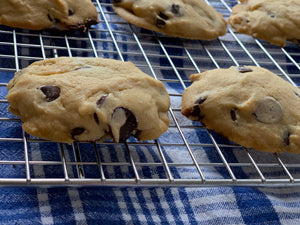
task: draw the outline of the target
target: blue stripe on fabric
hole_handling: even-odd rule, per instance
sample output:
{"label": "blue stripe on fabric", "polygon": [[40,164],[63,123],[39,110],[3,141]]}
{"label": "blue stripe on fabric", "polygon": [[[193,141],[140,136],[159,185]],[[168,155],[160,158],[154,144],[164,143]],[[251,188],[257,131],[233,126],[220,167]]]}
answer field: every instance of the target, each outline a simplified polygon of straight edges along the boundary
{"label": "blue stripe on fabric", "polygon": [[136,211],[134,206],[133,205],[132,199],[128,193],[130,191],[126,188],[121,188],[120,191],[122,192],[125,203],[127,207],[129,213],[135,225],[137,225],[141,224],[141,223],[138,218],[138,215]]}
{"label": "blue stripe on fabric", "polygon": [[166,197],[167,195],[168,200],[167,202],[171,212],[176,222],[176,225],[179,225],[184,224],[182,221],[179,211],[175,205],[174,202],[175,202],[174,199],[173,194],[172,196],[171,189],[169,188],[164,188],[163,190]]}
{"label": "blue stripe on fabric", "polygon": [[84,210],[87,223],[90,224],[108,225],[109,224],[126,224],[123,217],[122,218],[122,213],[120,208],[118,204],[118,200],[115,194],[115,188],[107,187],[83,187],[78,189],[79,196],[82,201],[82,206]]}
{"label": "blue stripe on fabric", "polygon": [[[194,210],[193,212],[192,207],[189,201],[189,198],[185,188],[178,188],[178,192],[181,200],[183,204],[186,214],[188,217],[190,224],[195,224],[195,219]],[[172,172],[175,178],[176,177],[180,177],[180,176],[177,170],[175,168]],[[167,155],[169,154],[164,154],[167,162],[172,162],[171,158]],[[172,196],[171,194],[170,196]]]}
{"label": "blue stripe on fabric", "polygon": [[161,224],[168,225],[166,224],[170,224],[168,220],[167,219],[166,214],[160,203],[160,199],[159,196],[158,196],[155,188],[150,188],[149,191],[151,198],[152,201],[155,206],[156,212],[159,217],[161,221]]}
{"label": "blue stripe on fabric", "polygon": [[4,224],[8,225],[13,224],[29,224],[25,222],[30,220],[30,224],[40,224],[41,223],[40,216],[39,205],[37,197],[36,189],[32,188],[0,188],[0,224]]}
{"label": "blue stripe on fabric", "polygon": [[[247,224],[260,224],[268,221],[273,224],[280,224],[279,218],[271,202],[264,193],[256,188],[233,187],[232,189],[236,199],[236,203],[240,211],[242,217],[246,225]],[[238,161],[233,152],[234,151],[227,150],[222,152],[227,161],[234,163],[237,163]],[[233,171],[240,176],[238,177],[246,180],[247,175],[241,168],[237,168]],[[223,168],[215,168],[219,173],[225,177],[228,176],[228,172]],[[210,151],[206,151],[207,156],[210,161],[214,162],[215,158],[210,156],[211,148]],[[214,138],[215,136],[219,144],[218,139],[220,138],[222,142],[229,142],[229,141],[219,136],[214,134]]]}
{"label": "blue stripe on fabric", "polygon": [[154,221],[153,220],[151,211],[148,209],[146,200],[145,199],[143,194],[143,190],[139,189],[140,188],[135,188],[135,192],[137,196],[137,197],[139,200],[139,204],[141,204],[141,208],[147,220],[147,223],[150,224],[154,224]]}
{"label": "blue stripe on fabric", "polygon": [[[68,189],[66,188],[49,188],[48,190],[47,188],[48,196],[48,201],[51,206],[51,216],[52,214],[54,224],[63,224],[67,222],[65,221],[75,221],[75,218],[73,210],[69,196]],[[60,204],[57,203],[62,203]]]}
{"label": "blue stripe on fabric", "polygon": [[256,188],[245,188],[240,187],[236,188],[232,188],[235,195],[237,204],[238,206],[244,221],[247,224],[253,224],[253,222],[258,224],[265,223],[280,224],[279,218],[271,202],[264,193],[260,191]]}

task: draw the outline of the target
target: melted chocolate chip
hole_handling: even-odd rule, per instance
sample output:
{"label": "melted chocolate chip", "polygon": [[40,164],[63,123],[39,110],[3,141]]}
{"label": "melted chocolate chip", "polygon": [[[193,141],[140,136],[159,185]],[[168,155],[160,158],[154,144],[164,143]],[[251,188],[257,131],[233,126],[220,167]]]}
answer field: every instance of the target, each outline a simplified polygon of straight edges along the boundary
{"label": "melted chocolate chip", "polygon": [[192,109],[192,110],[189,115],[195,118],[197,118],[197,120],[202,120],[204,117],[203,112],[202,114],[200,107],[198,106],[205,102],[207,98],[202,96],[201,96],[193,103],[195,104]]}
{"label": "melted chocolate chip", "polygon": [[123,142],[130,137],[132,133],[137,127],[137,121],[135,115],[128,109],[124,107],[118,107],[114,109],[112,117],[114,117],[114,116],[119,110],[123,110],[125,114],[126,118],[126,120],[124,124],[120,127],[119,134],[119,142]]}
{"label": "melted chocolate chip", "polygon": [[207,98],[202,96],[201,96],[193,103],[198,105],[203,103]]}
{"label": "melted chocolate chip", "polygon": [[61,23],[61,22],[58,18],[54,18],[55,23]]}
{"label": "melted chocolate chip", "polygon": [[174,15],[178,16],[182,16],[183,15],[182,10],[181,10],[179,5],[175,4],[172,4],[171,7],[171,11]]}
{"label": "melted chocolate chip", "polygon": [[50,22],[53,22],[53,20],[50,14],[47,14],[47,16]]}
{"label": "melted chocolate chip", "polygon": [[300,94],[296,92],[294,92],[296,96],[300,98]]}
{"label": "melted chocolate chip", "polygon": [[70,16],[74,15],[74,14],[73,10],[69,9],[68,12],[68,16]]}
{"label": "melted chocolate chip", "polygon": [[165,28],[166,23],[165,22],[165,21],[159,18],[156,18],[155,21],[156,26],[159,28]]}
{"label": "melted chocolate chip", "polygon": [[40,89],[46,97],[46,99],[49,103],[50,102],[56,99],[60,96],[60,88],[54,85],[46,85],[40,88]]}
{"label": "melted chocolate chip", "polygon": [[94,112],[93,116],[96,123],[99,124],[99,119],[96,112],[95,114]]}
{"label": "melted chocolate chip", "polygon": [[105,95],[101,97],[96,103],[99,108],[102,106],[105,101],[107,97],[107,95]]}
{"label": "melted chocolate chip", "polygon": [[287,147],[290,143],[290,137],[291,133],[288,131],[289,132],[285,132],[283,138],[283,142]]}
{"label": "melted chocolate chip", "polygon": [[234,120],[234,123],[237,119],[237,109],[233,109],[230,111],[230,115],[233,122]]}
{"label": "melted chocolate chip", "polygon": [[241,74],[242,73],[252,72],[253,70],[249,68],[242,66],[238,66],[238,70]]}
{"label": "melted chocolate chip", "polygon": [[272,18],[275,18],[275,14],[274,14],[270,12],[269,12],[266,14]]}
{"label": "melted chocolate chip", "polygon": [[277,100],[272,97],[268,96],[265,97],[265,98],[258,101],[257,104],[254,114],[255,117],[257,121],[264,123],[275,123],[281,120],[283,116],[283,109],[281,105]]}
{"label": "melted chocolate chip", "polygon": [[75,70],[88,69],[93,67],[89,66],[80,66],[82,67],[78,67],[73,70]]}
{"label": "melted chocolate chip", "polygon": [[162,12],[160,12],[159,15],[159,17],[163,19],[163,20],[167,20],[170,18]]}
{"label": "melted chocolate chip", "polygon": [[85,130],[85,129],[81,127],[77,127],[73,129],[72,129],[71,133],[72,139],[76,140],[75,136],[81,135]]}
{"label": "melted chocolate chip", "polygon": [[190,116],[194,118],[194,120],[198,120],[201,121],[204,117],[203,113],[202,113],[200,108],[199,105],[194,105],[196,106],[193,106],[192,110],[189,115]]}

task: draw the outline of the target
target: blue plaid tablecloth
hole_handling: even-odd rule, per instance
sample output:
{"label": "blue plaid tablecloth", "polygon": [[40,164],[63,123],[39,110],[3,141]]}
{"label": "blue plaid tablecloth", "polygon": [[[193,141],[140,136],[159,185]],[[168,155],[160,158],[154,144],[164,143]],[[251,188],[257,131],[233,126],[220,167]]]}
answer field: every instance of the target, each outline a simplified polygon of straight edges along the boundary
{"label": "blue plaid tablecloth", "polygon": [[[281,224],[300,224],[300,186],[272,187],[247,187],[237,186],[229,187],[220,185],[213,187],[114,187],[102,186],[42,187],[10,187],[5,186],[0,188],[0,224],[119,224],[171,224],[205,224],[209,225],[222,224],[266,224],[270,225]],[[55,46],[58,56],[71,55],[66,47],[66,37],[58,35],[54,37],[45,35],[41,38],[45,46],[43,53],[40,43],[41,37],[35,32],[18,30],[14,37],[9,28],[2,27],[0,34],[0,83],[7,83],[12,77],[15,70],[20,69],[37,60],[54,56],[50,46]],[[93,42],[97,55],[101,57],[120,59],[120,54],[115,48],[114,43],[109,34],[107,24],[99,12],[100,23],[91,30],[91,36],[83,35],[82,39],[69,37],[68,42],[73,56],[95,56],[95,52],[91,46],[90,39],[97,40]],[[151,74],[142,56],[134,53],[140,51],[132,35],[132,30],[124,21],[113,14],[109,1],[103,1],[103,11],[108,12],[106,16],[111,21],[110,26],[125,61],[133,61],[147,73]],[[156,40],[151,32],[132,27],[137,34],[146,33],[139,38],[144,45],[144,50],[149,52],[149,57],[158,78],[172,79],[173,73],[166,68],[169,64],[168,59],[156,56],[164,53],[160,45],[151,45],[152,40]],[[187,80],[189,75],[192,71],[185,69],[192,67],[191,62],[185,62],[183,56],[185,51],[180,40],[178,46],[172,49],[169,45],[176,45],[178,40],[169,38],[167,43],[162,37],[161,42],[174,57],[173,61],[183,79]],[[57,160],[53,154],[58,148],[57,144],[32,142],[29,146],[31,160]],[[23,143],[8,142],[0,141],[0,160],[24,160],[23,155],[19,158],[20,149],[23,149]],[[7,122],[3,119],[0,123],[1,138],[10,137],[23,137],[20,123]],[[24,177],[24,168],[19,165],[0,165],[1,175]],[[196,62],[201,68],[208,69],[216,66],[213,62],[201,61],[203,57],[207,57],[206,49],[198,50],[191,47],[191,51],[195,56]],[[45,168],[33,166],[31,174],[36,177],[51,177],[59,174],[56,167]],[[226,150],[226,157],[233,161],[243,160],[244,151],[233,149]],[[146,150],[138,156],[140,161],[155,160],[155,154]],[[287,162],[292,161],[299,164],[300,159],[298,155],[283,154],[283,159]],[[7,109],[7,104],[1,104],[0,118],[12,118]],[[217,171],[206,171],[213,177],[228,178],[228,174]],[[166,86],[170,93],[182,93],[182,88],[178,90],[173,82]],[[167,160],[179,162],[186,160],[179,154],[174,154]],[[275,170],[267,170],[263,173],[278,178],[283,174]],[[159,177],[158,170],[142,171],[149,177]],[[245,179],[251,174],[246,168],[237,172]],[[233,64],[230,60],[219,61],[219,67],[227,67]],[[214,54],[221,57],[224,52],[214,52],[214,45],[205,42]],[[203,151],[201,157],[209,161],[212,157],[208,151]],[[1,100],[5,99],[7,91],[3,85],[0,89]],[[124,160],[122,154],[113,154],[113,161]],[[195,138],[200,138],[194,133],[186,134],[191,142]],[[103,157],[112,158],[110,151],[103,151]],[[299,53],[299,46],[292,45],[292,49]],[[256,45],[253,41],[248,46],[250,50]],[[238,43],[234,42],[229,47],[235,48]],[[236,58],[248,58],[237,54]],[[168,136],[161,136],[162,140],[167,140]],[[16,49],[11,43],[17,42]],[[171,102],[174,104],[179,106],[180,102]],[[266,62],[265,67],[269,66],[271,62]],[[178,137],[174,134],[174,143]],[[252,154],[261,154],[254,150]],[[235,5],[235,1],[228,1]],[[228,40],[226,35],[223,40]],[[299,170],[294,174],[300,174]],[[192,43],[186,42],[187,46]]]}

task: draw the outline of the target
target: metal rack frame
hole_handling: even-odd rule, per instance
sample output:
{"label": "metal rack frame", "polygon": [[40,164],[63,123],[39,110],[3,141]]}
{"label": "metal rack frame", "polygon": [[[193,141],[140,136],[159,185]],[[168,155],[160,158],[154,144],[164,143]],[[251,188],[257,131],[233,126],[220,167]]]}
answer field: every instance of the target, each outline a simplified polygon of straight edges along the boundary
{"label": "metal rack frame", "polygon": [[[206,129],[199,123],[191,122],[182,116],[179,104],[183,90],[189,85],[188,75],[210,69],[246,64],[267,67],[296,86],[300,77],[300,47],[290,42],[286,48],[279,48],[262,41],[235,32],[229,27],[226,35],[214,41],[191,41],[172,38],[138,28],[129,24],[114,13],[110,1],[93,0],[98,10],[100,22],[85,33],[55,34],[14,29],[4,27],[0,28],[0,88],[6,89],[8,80],[2,79],[2,75],[12,78],[13,74],[34,61],[51,57],[68,56],[112,57],[124,61],[131,61],[148,74],[167,85],[172,105],[169,112],[171,122],[168,131],[157,140],[142,142],[130,139],[125,143],[117,144],[108,141],[104,143],[74,143],[70,145],[50,142],[32,137],[21,130],[21,123],[19,119],[7,113],[8,102],[1,95],[0,104],[2,110],[0,116],[0,129],[17,132],[10,136],[0,135],[0,167],[13,172],[6,174],[0,174],[0,185],[5,186],[17,185],[40,186],[82,185],[87,186],[97,185],[102,186],[183,186],[188,187],[225,186],[237,186],[300,185],[300,157],[296,155],[263,153],[236,145]],[[231,12],[231,7],[237,2],[233,0],[212,0],[207,2],[213,6],[227,18]],[[194,135],[203,136],[203,139],[190,138]],[[9,156],[12,150],[17,158]],[[176,138],[169,138],[170,134]]]}

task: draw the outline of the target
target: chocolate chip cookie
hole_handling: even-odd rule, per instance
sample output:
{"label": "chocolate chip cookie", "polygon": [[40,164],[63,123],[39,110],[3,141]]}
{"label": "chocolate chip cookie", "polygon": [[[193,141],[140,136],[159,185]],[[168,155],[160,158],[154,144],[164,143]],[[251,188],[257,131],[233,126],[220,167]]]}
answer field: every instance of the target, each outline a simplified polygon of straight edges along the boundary
{"label": "chocolate chip cookie", "polygon": [[192,85],[185,90],[182,97],[182,113],[190,119],[195,121],[199,121],[206,127],[215,131],[228,139],[246,147],[268,152],[283,152],[300,153],[300,90],[275,74],[263,68],[251,66],[245,66],[243,67],[231,67],[228,69],[217,69],[208,71],[198,74],[191,75]]}
{"label": "chocolate chip cookie", "polygon": [[39,0],[35,1],[31,0],[0,0],[0,24],[16,28],[19,28],[35,30],[67,30],[80,29],[84,30],[91,25],[98,23],[98,13],[91,0]]}
{"label": "chocolate chip cookie", "polygon": [[279,46],[284,47],[286,43],[286,40],[294,41],[294,42],[298,43],[300,39],[300,1],[292,0],[242,0],[242,4],[238,4],[232,8],[232,15],[228,18],[228,22],[234,30],[240,33],[251,35],[256,38],[262,39]]}
{"label": "chocolate chip cookie", "polygon": [[191,39],[211,40],[225,34],[227,29],[226,22],[221,14],[219,13],[212,7],[202,0],[124,0],[113,0],[114,8],[116,13],[129,22],[137,26],[169,35],[179,37]]}
{"label": "chocolate chip cookie", "polygon": [[23,129],[30,134],[47,140],[70,143],[74,141],[102,141],[106,139],[112,139],[116,142],[123,142],[133,134],[139,140],[148,140],[157,138],[167,130],[169,122],[168,113],[170,102],[168,94],[163,83],[145,74],[131,63],[116,60],[99,58],[59,57],[35,62],[26,68],[16,73],[14,78],[8,84],[9,91],[6,97],[9,103],[9,110],[23,121]]}

